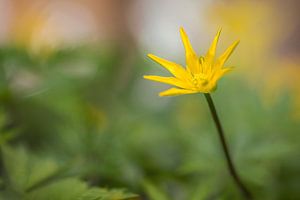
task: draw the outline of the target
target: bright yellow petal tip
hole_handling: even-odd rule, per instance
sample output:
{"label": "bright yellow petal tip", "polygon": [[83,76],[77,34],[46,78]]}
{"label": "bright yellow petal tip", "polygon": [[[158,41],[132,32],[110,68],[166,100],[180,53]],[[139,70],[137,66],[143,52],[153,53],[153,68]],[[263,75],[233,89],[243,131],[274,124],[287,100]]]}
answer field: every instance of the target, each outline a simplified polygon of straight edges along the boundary
{"label": "bright yellow petal tip", "polygon": [[183,45],[185,49],[186,59],[186,67],[189,72],[194,73],[198,73],[200,72],[200,68],[199,61],[198,57],[193,48],[186,33],[182,27],[180,29],[180,33]]}
{"label": "bright yellow petal tip", "polygon": [[159,93],[159,96],[175,96],[185,94],[189,94],[196,93],[196,91],[189,90],[176,88],[172,88],[170,89],[169,89]]}
{"label": "bright yellow petal tip", "polygon": [[143,77],[149,80],[160,82],[171,85],[176,86],[176,88],[172,88],[167,90],[160,93],[159,96],[171,96],[187,94],[198,93],[210,93],[216,90],[218,80],[223,76],[234,69],[231,67],[223,67],[225,63],[233,52],[236,47],[239,43],[239,40],[235,42],[225,50],[225,52],[218,58],[215,57],[216,51],[217,46],[222,29],[220,28],[214,38],[212,43],[205,56],[198,57],[194,50],[186,33],[182,27],[180,27],[180,34],[185,51],[186,57],[186,69],[180,65],[175,63],[156,56],[152,54],[148,54],[148,57],[162,66],[170,72],[174,77],[149,76],[149,75]]}
{"label": "bright yellow petal tip", "polygon": [[217,44],[219,40],[220,35],[222,30],[222,28],[220,28],[217,33],[208,51],[206,55],[206,58],[207,62],[213,62],[213,60],[215,56],[217,45]]}

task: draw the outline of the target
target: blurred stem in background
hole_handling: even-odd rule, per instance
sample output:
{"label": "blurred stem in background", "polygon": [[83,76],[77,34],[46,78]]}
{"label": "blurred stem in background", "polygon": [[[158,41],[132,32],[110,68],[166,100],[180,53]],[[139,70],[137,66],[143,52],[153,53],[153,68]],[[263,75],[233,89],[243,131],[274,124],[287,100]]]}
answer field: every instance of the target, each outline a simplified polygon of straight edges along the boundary
{"label": "blurred stem in background", "polygon": [[223,129],[220,121],[215,107],[211,96],[209,93],[206,93],[204,94],[208,104],[215,124],[217,129],[218,133],[226,159],[228,168],[231,175],[242,194],[244,195],[245,199],[249,200],[253,199],[252,196],[252,194],[250,192],[243,183],[237,172],[230,156],[230,155],[227,143],[225,137]]}

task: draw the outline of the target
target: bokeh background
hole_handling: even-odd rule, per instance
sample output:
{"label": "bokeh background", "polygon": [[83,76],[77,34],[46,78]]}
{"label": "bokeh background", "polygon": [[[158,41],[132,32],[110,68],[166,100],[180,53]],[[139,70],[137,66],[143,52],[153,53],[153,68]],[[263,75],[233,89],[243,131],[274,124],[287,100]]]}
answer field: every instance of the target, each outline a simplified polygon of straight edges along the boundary
{"label": "bokeh background", "polygon": [[141,75],[148,74],[168,75],[165,70],[147,58],[148,52],[185,65],[184,50],[180,40],[179,27],[184,26],[198,54],[204,54],[219,27],[223,28],[218,49],[219,54],[236,39],[241,39],[240,44],[226,65],[236,67],[235,71],[221,80],[213,96],[222,121],[234,161],[242,178],[257,199],[300,200],[300,59],[300,46],[299,0],[271,0],[265,1],[251,0],[162,0],[0,0],[0,141],[1,149],[0,172],[0,199],[72,200],[77,199],[87,200],[104,199],[195,200],[242,199],[227,170],[214,125],[204,98],[202,94],[160,98],[157,94],[169,86],[144,80]]}

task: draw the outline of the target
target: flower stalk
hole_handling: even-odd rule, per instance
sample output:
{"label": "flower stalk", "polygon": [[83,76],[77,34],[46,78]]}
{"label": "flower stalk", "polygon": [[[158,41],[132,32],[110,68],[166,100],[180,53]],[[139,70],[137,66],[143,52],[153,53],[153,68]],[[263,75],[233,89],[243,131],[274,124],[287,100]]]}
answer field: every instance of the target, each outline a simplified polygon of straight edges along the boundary
{"label": "flower stalk", "polygon": [[208,93],[206,93],[204,94],[208,104],[212,116],[215,124],[216,126],[220,141],[221,141],[222,148],[224,152],[226,159],[227,164],[230,174],[235,182],[235,183],[245,198],[245,199],[249,200],[253,199],[252,196],[252,194],[250,192],[243,183],[236,170],[231,158],[228,147],[225,137],[223,129],[220,121],[212,98],[210,94]]}

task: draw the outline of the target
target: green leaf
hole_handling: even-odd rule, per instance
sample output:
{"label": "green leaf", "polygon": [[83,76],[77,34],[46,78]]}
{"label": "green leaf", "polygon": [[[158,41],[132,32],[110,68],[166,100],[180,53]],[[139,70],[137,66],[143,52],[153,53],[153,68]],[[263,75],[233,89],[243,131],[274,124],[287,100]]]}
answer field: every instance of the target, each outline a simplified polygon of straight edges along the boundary
{"label": "green leaf", "polygon": [[59,169],[58,165],[52,160],[47,158],[42,159],[29,154],[24,148],[20,148],[14,149],[8,146],[3,146],[2,148],[4,164],[9,180],[10,186],[16,191],[20,193],[24,192],[28,189],[50,177],[57,173]]}
{"label": "green leaf", "polygon": [[166,194],[162,191],[156,186],[150,182],[149,181],[145,181],[143,184],[144,187],[148,195],[151,200],[169,200],[169,199]]}
{"label": "green leaf", "polygon": [[137,195],[133,194],[127,192],[122,189],[115,189],[109,190],[102,188],[92,188],[83,194],[78,200],[135,200],[139,199]]}
{"label": "green leaf", "polygon": [[15,190],[20,193],[25,190],[28,178],[29,163],[30,163],[29,159],[29,155],[27,154],[23,148],[21,148],[17,150],[11,148],[7,146],[3,146],[2,150],[5,169],[7,173],[9,180],[10,186]]}
{"label": "green leaf", "polygon": [[26,195],[25,200],[71,200],[78,199],[79,196],[87,190],[87,185],[83,182],[77,179],[73,178],[67,178],[47,185],[47,186],[42,187],[33,191]]}
{"label": "green leaf", "polygon": [[0,109],[0,146],[13,139],[16,137],[18,133],[17,132],[15,129],[8,129],[8,130],[4,127],[8,124],[8,120],[7,117],[3,111],[4,110]]}

